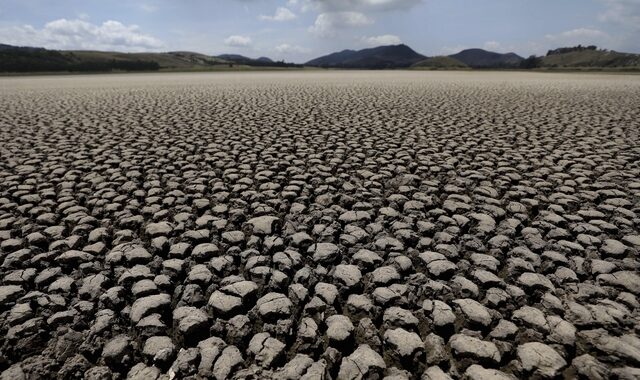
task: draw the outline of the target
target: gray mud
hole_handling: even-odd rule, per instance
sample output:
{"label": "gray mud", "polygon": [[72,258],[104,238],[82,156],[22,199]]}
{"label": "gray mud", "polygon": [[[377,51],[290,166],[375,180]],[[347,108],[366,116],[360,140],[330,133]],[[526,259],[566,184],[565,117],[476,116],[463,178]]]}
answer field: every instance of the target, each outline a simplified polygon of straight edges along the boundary
{"label": "gray mud", "polygon": [[640,374],[640,260],[640,76],[512,73],[338,72],[282,73],[183,74],[0,78],[0,379],[170,379],[174,378],[383,379],[639,378]]}

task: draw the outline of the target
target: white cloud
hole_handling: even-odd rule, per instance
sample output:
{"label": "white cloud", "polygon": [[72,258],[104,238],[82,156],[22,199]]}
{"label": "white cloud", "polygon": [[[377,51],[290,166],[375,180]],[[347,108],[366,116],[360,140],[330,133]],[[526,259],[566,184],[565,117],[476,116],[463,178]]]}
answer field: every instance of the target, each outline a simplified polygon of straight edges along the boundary
{"label": "white cloud", "polygon": [[591,28],[577,28],[554,34],[547,34],[542,38],[530,41],[526,45],[522,47],[522,50],[527,50],[527,54],[544,55],[550,50],[556,49],[562,47],[570,47],[578,45],[595,45],[601,48],[605,48],[610,49],[617,46],[620,42],[619,36],[612,36],[600,30]]}
{"label": "white cloud", "polygon": [[640,30],[640,0],[602,0],[605,4],[606,8],[598,17],[600,21],[618,24],[631,29],[636,30]]}
{"label": "white cloud", "polygon": [[297,53],[308,53],[312,50],[305,48],[295,45],[290,45],[286,43],[284,43],[275,47],[275,51],[282,54]]}
{"label": "white cloud", "polygon": [[579,28],[567,31],[557,34],[549,34],[545,35],[545,38],[552,41],[575,40],[582,40],[597,39],[608,36],[606,33],[596,29],[582,28]]}
{"label": "white cloud", "polygon": [[554,49],[560,47],[564,47],[580,45],[595,45],[604,48],[616,47],[619,42],[617,37],[613,37],[606,33],[597,29],[585,28],[578,28],[555,34],[549,34],[545,35],[545,40],[547,43],[548,49]]}
{"label": "white cloud", "polygon": [[331,11],[348,11],[352,10],[365,11],[384,11],[402,9],[408,9],[424,1],[422,0],[304,0],[303,9],[311,9],[324,12]]}
{"label": "white cloud", "polygon": [[325,37],[330,37],[335,36],[336,30],[354,27],[359,27],[369,25],[373,23],[373,20],[364,14],[359,12],[345,11],[340,12],[332,12],[322,13],[318,15],[313,26],[309,27],[310,32],[318,36]]}
{"label": "white cloud", "polygon": [[444,55],[451,55],[456,54],[464,50],[478,48],[488,51],[500,53],[504,53],[513,52],[517,50],[517,46],[511,45],[505,45],[497,41],[490,40],[492,41],[487,41],[480,46],[476,45],[476,46],[461,45],[445,46],[440,49],[440,53]]}
{"label": "white cloud", "polygon": [[259,19],[269,21],[277,21],[275,22],[289,21],[294,19],[297,17],[292,11],[287,8],[283,7],[278,7],[274,15],[273,16],[265,15],[261,15],[260,14]]}
{"label": "white cloud", "polygon": [[367,37],[363,37],[362,40],[365,44],[372,46],[389,45],[397,45],[403,43],[399,36],[387,34],[385,35]]}
{"label": "white cloud", "polygon": [[224,41],[225,45],[233,47],[246,47],[250,45],[251,45],[252,41],[250,37],[238,35],[234,35],[227,37]]}
{"label": "white cloud", "polygon": [[146,34],[142,33],[137,25],[125,25],[118,21],[109,20],[97,25],[81,19],[58,19],[45,24],[41,30],[29,25],[4,27],[0,28],[0,38],[3,42],[15,45],[43,47],[53,49],[76,49],[136,51],[155,50],[162,48],[164,44],[158,39]]}
{"label": "white cloud", "polygon": [[498,52],[502,50],[502,47],[500,43],[496,41],[488,41],[483,44],[483,49],[486,50],[491,51]]}

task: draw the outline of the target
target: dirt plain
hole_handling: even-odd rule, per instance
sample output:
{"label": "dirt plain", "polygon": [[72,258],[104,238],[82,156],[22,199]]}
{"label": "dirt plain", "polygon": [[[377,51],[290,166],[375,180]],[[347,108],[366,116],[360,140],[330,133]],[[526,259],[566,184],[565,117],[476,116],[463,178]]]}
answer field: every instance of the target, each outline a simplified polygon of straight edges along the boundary
{"label": "dirt plain", "polygon": [[462,72],[329,72],[158,74],[0,78],[0,379],[50,378],[121,379],[224,378],[332,379],[486,379],[541,378],[637,379],[640,375],[640,76],[623,75]]}

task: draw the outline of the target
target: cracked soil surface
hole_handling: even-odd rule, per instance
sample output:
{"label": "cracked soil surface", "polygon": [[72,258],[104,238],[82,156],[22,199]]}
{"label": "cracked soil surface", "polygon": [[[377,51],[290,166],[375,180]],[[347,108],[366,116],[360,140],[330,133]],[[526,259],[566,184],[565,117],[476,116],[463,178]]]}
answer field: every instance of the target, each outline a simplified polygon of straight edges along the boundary
{"label": "cracked soil surface", "polygon": [[492,379],[539,378],[639,379],[640,373],[640,76],[524,73],[360,72],[312,72],[120,75],[0,78],[0,379],[265,379]]}

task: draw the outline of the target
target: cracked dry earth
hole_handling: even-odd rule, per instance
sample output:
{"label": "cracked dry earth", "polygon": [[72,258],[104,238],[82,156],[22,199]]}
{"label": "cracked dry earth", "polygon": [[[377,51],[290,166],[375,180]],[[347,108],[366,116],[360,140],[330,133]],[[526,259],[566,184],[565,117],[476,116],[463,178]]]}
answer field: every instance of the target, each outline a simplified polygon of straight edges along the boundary
{"label": "cracked dry earth", "polygon": [[18,78],[0,78],[0,379],[259,379],[491,379],[542,378],[637,379],[640,375],[640,260],[640,76],[499,73],[332,72],[126,75]]}

